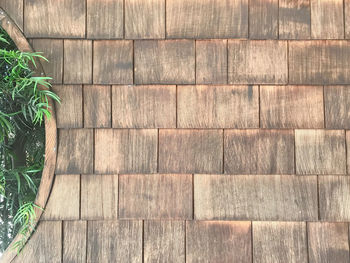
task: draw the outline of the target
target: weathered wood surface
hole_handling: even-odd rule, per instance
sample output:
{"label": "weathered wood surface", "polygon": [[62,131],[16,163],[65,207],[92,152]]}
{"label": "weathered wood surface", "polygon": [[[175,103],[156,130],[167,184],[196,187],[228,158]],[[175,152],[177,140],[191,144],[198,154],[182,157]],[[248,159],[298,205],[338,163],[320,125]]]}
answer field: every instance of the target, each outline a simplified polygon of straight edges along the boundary
{"label": "weathered wood surface", "polygon": [[329,129],[350,129],[350,86],[324,86],[325,114],[325,127]]}
{"label": "weathered wood surface", "polygon": [[63,224],[63,249],[62,253],[63,263],[86,263],[86,244],[87,236],[86,238],[87,230],[87,221],[64,221]]}
{"label": "weathered wood surface", "polygon": [[350,39],[350,0],[344,0],[344,7],[345,11],[344,9],[345,21],[345,37],[346,39]]}
{"label": "weathered wood surface", "polygon": [[14,21],[20,29],[22,32],[23,30],[23,0],[10,0],[12,1],[6,0],[0,0],[0,6]]}

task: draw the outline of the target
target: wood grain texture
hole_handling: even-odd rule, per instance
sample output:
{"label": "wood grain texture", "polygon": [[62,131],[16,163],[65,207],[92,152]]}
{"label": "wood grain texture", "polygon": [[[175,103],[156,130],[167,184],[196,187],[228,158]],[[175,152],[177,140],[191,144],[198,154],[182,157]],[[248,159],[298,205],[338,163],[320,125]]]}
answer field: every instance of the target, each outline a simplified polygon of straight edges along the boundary
{"label": "wood grain texture", "polygon": [[278,0],[251,0],[249,3],[249,39],[278,39],[278,17],[279,13],[278,6]]}
{"label": "wood grain texture", "polygon": [[350,46],[348,41],[339,41],[330,40],[326,41],[289,41],[289,82],[292,84],[318,84],[322,85],[333,84],[346,84],[350,82]]}
{"label": "wood grain texture", "polygon": [[225,165],[224,170],[226,174],[294,174],[294,132],[291,130],[262,130],[254,129],[252,130],[225,130],[224,135],[224,151]]}
{"label": "wood grain texture", "polygon": [[246,38],[248,35],[248,0],[237,1],[223,0],[196,0],[192,1],[182,0],[167,0],[166,7],[166,23],[167,37],[170,38]]}
{"label": "wood grain texture", "polygon": [[297,221],[318,220],[317,189],[317,176],[275,175],[194,175],[194,208],[196,220],[258,220]]}
{"label": "wood grain texture", "polygon": [[23,30],[23,0],[10,0],[12,1],[6,0],[0,0],[0,7],[7,13],[10,18],[14,20],[18,27],[22,30]]}
{"label": "wood grain texture", "polygon": [[[346,149],[347,153],[350,153],[350,132],[348,129],[346,132]],[[350,172],[350,154],[348,154],[346,155],[347,159],[347,174],[349,174]]]}
{"label": "wood grain texture", "polygon": [[125,129],[99,129],[95,131],[95,172],[99,174],[131,173],[155,173],[157,170],[157,155],[158,133],[156,129],[133,129],[129,130]]}
{"label": "wood grain texture", "polygon": [[69,84],[92,84],[92,41],[88,40],[64,40],[64,83]]}
{"label": "wood grain texture", "polygon": [[251,263],[251,222],[233,222],[211,221],[186,221],[186,262],[219,262],[226,263],[230,262]]}
{"label": "wood grain texture", "polygon": [[82,175],[81,180],[81,218],[88,220],[99,220],[116,219],[118,215],[118,175]]}
{"label": "wood grain texture", "polygon": [[346,39],[350,39],[350,0],[344,0],[344,8],[345,22],[344,20],[345,24],[345,37]]}
{"label": "wood grain texture", "polygon": [[325,114],[325,124],[326,128],[331,129],[350,129],[350,86],[324,86]]}
{"label": "wood grain texture", "polygon": [[296,174],[346,174],[346,160],[345,137],[345,132],[341,130],[295,130],[295,145],[296,167]]}
{"label": "wood grain texture", "polygon": [[343,4],[343,0],[310,0],[311,8],[311,35],[313,39],[340,39],[344,38],[344,31]]}
{"label": "wood grain texture", "polygon": [[96,84],[133,84],[133,45],[132,41],[124,40],[102,40],[100,41],[94,41],[93,56],[93,82]]}
{"label": "wood grain texture", "polygon": [[54,38],[81,38],[85,37],[85,0],[26,0],[24,3],[24,31],[26,36],[36,38],[38,37],[43,38],[47,37]]}
{"label": "wood grain texture", "polygon": [[165,175],[157,174],[151,174],[147,175],[139,174],[133,175],[120,175],[119,180],[119,218],[124,219],[192,219],[193,215],[192,186],[192,175],[170,174]]}
{"label": "wood grain texture", "polygon": [[185,262],[185,222],[172,220],[166,221],[153,220],[151,221],[144,221],[144,263],[155,262],[166,262],[181,263]]}
{"label": "wood grain texture", "polygon": [[196,41],[196,84],[227,84],[227,40],[204,40],[202,41]]}
{"label": "wood grain texture", "polygon": [[112,86],[112,104],[113,128],[176,128],[176,86]]}
{"label": "wood grain texture", "polygon": [[86,238],[87,230],[87,221],[64,221],[63,224],[63,263],[86,263],[86,244],[87,236]]}
{"label": "wood grain texture", "polygon": [[88,263],[105,262],[119,262],[142,263],[142,221],[132,221],[124,220],[122,221],[88,221],[87,261]]}
{"label": "wood grain texture", "polygon": [[61,101],[60,103],[55,102],[55,106],[57,117],[57,128],[83,128],[83,112],[82,99],[83,101],[82,92],[82,85],[54,85],[51,89],[60,97]]}
{"label": "wood grain texture", "polygon": [[204,130],[176,129],[170,130],[159,130],[159,172],[164,173],[221,173],[223,164],[223,130]]}
{"label": "wood grain texture", "polygon": [[308,229],[309,263],[345,262],[350,262],[349,253],[348,224],[345,223],[310,222],[308,225]]}
{"label": "wood grain texture", "polygon": [[345,222],[350,220],[350,177],[346,176],[319,176],[319,193],[320,215],[320,219],[324,221],[336,221]]}
{"label": "wood grain texture", "polygon": [[93,85],[85,85],[83,89],[84,105],[84,127],[91,128],[107,128],[111,127],[111,86]]}
{"label": "wood grain texture", "polygon": [[59,138],[56,171],[57,174],[85,174],[93,172],[93,129],[60,129],[58,133]]}
{"label": "wood grain texture", "polygon": [[287,55],[287,42],[283,41],[265,40],[267,41],[247,40],[228,40],[228,83],[233,84],[286,84],[288,80]]}
{"label": "wood grain texture", "polygon": [[259,86],[206,86],[198,85],[196,86],[178,86],[177,109],[178,128],[259,128]]}
{"label": "wood grain texture", "polygon": [[87,0],[87,38],[98,39],[122,39],[124,32],[123,26],[124,14],[123,10],[124,6],[124,0]]}
{"label": "wood grain texture", "polygon": [[134,46],[134,61],[135,84],[195,84],[195,42],[190,40],[144,40],[142,41],[135,41]]}
{"label": "wood grain texture", "polygon": [[324,123],[323,86],[260,86],[260,105],[261,127],[264,128],[324,128]]}
{"label": "wood grain texture", "polygon": [[308,261],[307,247],[306,226],[306,222],[253,222],[252,226],[253,232],[253,263],[260,263],[283,262],[294,263],[307,263]]}

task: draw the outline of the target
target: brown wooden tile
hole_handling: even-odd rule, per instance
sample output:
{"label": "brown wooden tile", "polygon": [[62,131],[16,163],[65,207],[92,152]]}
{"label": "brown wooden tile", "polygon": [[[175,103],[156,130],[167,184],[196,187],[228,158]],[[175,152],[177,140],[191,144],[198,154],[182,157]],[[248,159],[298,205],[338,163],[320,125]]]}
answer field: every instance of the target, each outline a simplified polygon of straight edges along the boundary
{"label": "brown wooden tile", "polygon": [[192,1],[182,0],[167,0],[166,5],[166,23],[167,37],[170,38],[246,38],[248,35],[248,0],[238,1],[203,0],[196,0]]}
{"label": "brown wooden tile", "polygon": [[176,128],[176,86],[112,86],[112,105],[113,127],[116,128]]}
{"label": "brown wooden tile", "polygon": [[350,108],[350,86],[325,86],[324,88],[325,96],[325,124],[326,128],[335,129],[350,129],[350,114],[349,116]]}
{"label": "brown wooden tile", "polygon": [[278,39],[278,16],[279,12],[278,7],[278,0],[250,0],[249,5],[249,38],[254,39]]}
{"label": "brown wooden tile", "polygon": [[119,218],[124,219],[192,219],[193,215],[192,188],[192,175],[170,174],[165,175],[157,174],[151,174],[147,175],[141,174],[137,174],[133,175],[120,175],[119,180],[119,199]]}
{"label": "brown wooden tile", "polygon": [[196,84],[227,84],[227,40],[205,40],[203,41],[196,41]]}
{"label": "brown wooden tile", "polygon": [[84,174],[93,172],[93,129],[59,129],[58,136],[58,152],[56,168],[56,174]]}
{"label": "brown wooden tile", "polygon": [[233,222],[211,221],[186,221],[186,262],[237,262],[246,263],[251,262],[251,222]]}
{"label": "brown wooden tile", "polygon": [[136,129],[132,130],[122,129],[99,129],[95,131],[95,172],[100,174],[129,173],[155,173],[157,170],[157,143],[158,134],[156,129]]}
{"label": "brown wooden tile", "polygon": [[93,82],[96,84],[133,84],[133,46],[132,41],[124,40],[102,40],[100,41],[94,41],[93,70]]}
{"label": "brown wooden tile", "polygon": [[59,1],[55,0],[26,0],[24,3],[24,31],[27,37],[38,37],[42,38],[46,37],[59,38],[81,38],[85,37],[85,0],[63,0]]}
{"label": "brown wooden tile", "polygon": [[64,40],[64,83],[71,84],[88,84],[92,83],[92,41],[88,40]]}
{"label": "brown wooden tile", "polygon": [[80,198],[80,175],[56,175],[55,178],[52,190],[51,191],[50,196],[41,219],[48,220],[79,220]]}
{"label": "brown wooden tile", "polygon": [[317,176],[275,175],[194,175],[194,211],[196,220],[274,220],[295,221],[318,220],[317,189]]}
{"label": "brown wooden tile", "polygon": [[311,35],[313,39],[340,39],[344,38],[343,9],[343,0],[310,0],[311,8]]}
{"label": "brown wooden tile", "polygon": [[144,221],[144,263],[155,262],[166,262],[181,263],[185,262],[185,221],[163,221],[154,220],[150,221]]}
{"label": "brown wooden tile", "polygon": [[118,214],[118,175],[82,175],[81,180],[81,218],[89,220],[99,220],[116,219]]}
{"label": "brown wooden tile", "polygon": [[345,132],[340,130],[295,130],[295,145],[296,167],[296,174],[346,174],[346,161],[345,138]]}
{"label": "brown wooden tile", "polygon": [[125,0],[125,38],[130,39],[154,39],[165,38],[165,0]]}
{"label": "brown wooden tile", "polygon": [[260,263],[283,262],[296,263],[304,263],[308,262],[306,228],[306,222],[253,222],[252,226],[253,232],[253,263]]}
{"label": "brown wooden tile", "polygon": [[134,47],[135,73],[135,84],[195,84],[195,42],[190,40],[145,40],[143,41],[135,41]]}
{"label": "brown wooden tile", "polygon": [[103,262],[125,262],[142,263],[142,221],[132,221],[125,220],[121,221],[88,221],[88,234],[87,261],[88,263]]}
{"label": "brown wooden tile", "polygon": [[66,263],[66,262],[85,263],[86,261],[86,245],[87,221],[64,221],[63,224],[63,262]]}
{"label": "brown wooden tile", "polygon": [[308,225],[308,230],[309,262],[312,263],[342,262],[350,262],[349,253],[348,223],[332,223],[310,222]]}
{"label": "brown wooden tile", "polygon": [[12,1],[6,0],[0,0],[0,7],[8,14],[10,18],[14,20],[14,21],[21,30],[23,30],[23,0],[10,0]]}
{"label": "brown wooden tile", "polygon": [[335,41],[330,40],[326,41],[289,41],[289,82],[292,84],[304,84],[302,85],[311,84],[346,84],[350,82],[350,46],[348,41]]}
{"label": "brown wooden tile", "polygon": [[93,127],[98,128],[107,128],[111,127],[111,86],[93,85],[87,85],[83,87],[84,101],[84,127],[93,128]]}
{"label": "brown wooden tile", "polygon": [[323,91],[323,86],[260,86],[260,105],[261,127],[264,128],[324,128],[324,123]]}
{"label": "brown wooden tile", "polygon": [[309,39],[311,36],[311,21],[310,0],[296,0],[292,1],[286,0],[279,0],[279,39]]}
{"label": "brown wooden tile", "polygon": [[223,134],[222,130],[204,130],[175,129],[171,130],[159,130],[159,172],[164,173],[221,173],[223,164]]}
{"label": "brown wooden tile", "polygon": [[198,86],[178,86],[177,111],[178,127],[183,128],[259,128],[259,86]]}
{"label": "brown wooden tile", "polygon": [[350,39],[350,0],[344,0],[344,5],[345,11],[344,9],[345,21],[345,37],[346,39]]}
{"label": "brown wooden tile", "polygon": [[87,0],[87,37],[95,39],[122,39],[124,34],[123,25],[124,14],[123,9],[124,5],[122,0],[112,0],[114,1],[106,0]]}
{"label": "brown wooden tile", "polygon": [[60,103],[55,103],[56,116],[57,120],[57,128],[79,128],[83,127],[83,119],[82,96],[82,85],[56,85],[52,87],[53,91],[60,97],[61,101]]}
{"label": "brown wooden tile", "polygon": [[319,176],[319,194],[320,216],[320,220],[339,221],[344,222],[350,220],[350,182],[350,177],[346,176]]}
{"label": "brown wooden tile", "polygon": [[267,41],[247,40],[228,40],[228,83],[233,84],[286,84],[288,79],[287,58],[287,42],[283,41],[265,40]]}
{"label": "brown wooden tile", "polygon": [[225,167],[224,169],[227,174],[294,174],[294,132],[291,130],[262,130],[254,129],[252,130],[225,130],[224,136],[225,140],[224,149]]}

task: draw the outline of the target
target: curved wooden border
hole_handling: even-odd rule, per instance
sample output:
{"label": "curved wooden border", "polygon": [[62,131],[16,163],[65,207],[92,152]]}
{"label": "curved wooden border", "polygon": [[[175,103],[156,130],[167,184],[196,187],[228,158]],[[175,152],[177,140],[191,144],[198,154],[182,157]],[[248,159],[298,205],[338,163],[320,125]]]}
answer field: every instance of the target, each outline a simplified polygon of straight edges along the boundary
{"label": "curved wooden border", "polygon": [[[49,197],[53,181],[56,162],[57,136],[56,120],[54,108],[54,104],[51,99],[49,103],[51,107],[50,112],[51,112],[51,116],[50,120],[45,118],[45,144],[45,162],[41,181],[35,202],[39,207],[45,208]],[[6,13],[1,7],[0,10],[0,25],[9,35],[20,51],[27,52],[32,52],[33,50],[22,32],[15,23]],[[20,239],[17,235],[0,259],[0,263],[9,263],[15,258],[17,254],[15,250],[11,249],[13,243]],[[43,68],[38,60],[36,72],[41,75],[45,75]],[[43,212],[41,209],[36,209],[37,218],[35,224],[37,224]]]}

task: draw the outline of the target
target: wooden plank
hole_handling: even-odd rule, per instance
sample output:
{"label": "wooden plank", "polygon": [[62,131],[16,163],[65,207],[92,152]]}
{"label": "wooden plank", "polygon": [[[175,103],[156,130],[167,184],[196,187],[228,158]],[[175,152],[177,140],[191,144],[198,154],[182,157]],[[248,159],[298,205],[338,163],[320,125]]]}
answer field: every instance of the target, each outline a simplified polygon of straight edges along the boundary
{"label": "wooden plank", "polygon": [[196,84],[227,84],[227,40],[205,40],[203,41],[196,41]]}
{"label": "wooden plank", "polygon": [[345,21],[345,37],[346,39],[350,39],[350,0],[344,0],[344,5],[345,11],[344,9]]}
{"label": "wooden plank", "polygon": [[172,220],[168,221],[144,221],[144,263],[155,262],[166,262],[181,263],[185,262],[185,221],[176,221]]}
{"label": "wooden plank", "polygon": [[111,86],[93,85],[87,85],[83,87],[84,101],[84,127],[91,128],[107,128],[111,127]]}
{"label": "wooden plank", "polygon": [[99,220],[116,219],[118,215],[118,175],[82,175],[81,180],[81,218],[88,220]]}
{"label": "wooden plank", "polygon": [[350,131],[346,131],[346,143],[347,161],[346,159],[347,165],[347,174],[349,174],[350,172],[350,154],[347,153],[350,153]]}
{"label": "wooden plank", "polygon": [[320,215],[320,219],[323,220],[336,221],[345,222],[350,220],[350,182],[350,177],[346,176],[319,176],[319,193]]}
{"label": "wooden plank", "polygon": [[296,166],[296,174],[346,174],[346,160],[345,137],[345,132],[341,130],[295,130],[295,144]]}
{"label": "wooden plank", "polygon": [[311,21],[310,0],[296,0],[292,1],[288,0],[279,0],[279,39],[309,39],[311,36]]}
{"label": "wooden plank", "polygon": [[324,101],[325,99],[325,124],[326,128],[331,129],[350,129],[350,114],[349,116],[350,108],[350,86],[325,86],[324,89],[325,95]]}
{"label": "wooden plank", "polygon": [[176,128],[176,86],[112,86],[112,104],[113,128]]}
{"label": "wooden plank", "polygon": [[93,129],[59,129],[58,136],[59,136],[58,149],[57,161],[56,168],[56,174],[84,174],[93,172]]}
{"label": "wooden plank", "polygon": [[202,86],[198,85],[196,86],[178,86],[177,113],[178,127],[181,128],[259,128],[259,86]]}
{"label": "wooden plank", "polygon": [[307,263],[308,261],[307,247],[306,226],[306,222],[253,222],[252,226],[253,232],[253,262],[256,263],[284,262],[295,263]]}
{"label": "wooden plank", "polygon": [[192,219],[193,215],[192,186],[192,175],[170,174],[165,175],[157,174],[151,174],[147,175],[139,174],[133,175],[120,175],[119,180],[120,185],[119,196],[119,218],[124,219]]}
{"label": "wooden plank", "polygon": [[23,0],[10,0],[12,1],[4,0],[0,0],[0,6],[17,25],[21,30],[22,32],[23,30]]}
{"label": "wooden plank", "polygon": [[41,63],[47,76],[52,78],[51,83],[56,84],[61,84],[63,79],[63,40],[45,39],[33,39],[32,44],[36,52],[43,52],[43,56],[49,61],[40,60]]}
{"label": "wooden plank", "polygon": [[126,40],[102,40],[100,41],[94,41],[93,58],[93,82],[96,84],[133,84],[133,42]]}
{"label": "wooden plank", "polygon": [[48,220],[79,220],[80,198],[80,175],[56,175],[52,190],[43,214],[41,219]]}
{"label": "wooden plank", "polygon": [[297,221],[318,220],[317,189],[317,176],[275,175],[260,175],[256,176],[250,175],[194,175],[194,208],[196,220],[256,220]]}
{"label": "wooden plank", "polygon": [[261,127],[264,128],[324,128],[324,123],[323,91],[323,86],[260,86],[260,105]]}
{"label": "wooden plank", "polygon": [[343,0],[310,0],[311,6],[311,35],[313,39],[340,39],[344,38]]}
{"label": "wooden plank", "polygon": [[250,0],[249,5],[249,38],[254,39],[278,39],[278,19],[279,15],[278,4],[278,0]]}
{"label": "wooden plank", "polygon": [[339,223],[317,222],[309,222],[308,225],[308,239],[309,262],[312,263],[342,262],[350,262],[349,253],[348,223]]}
{"label": "wooden plank", "polygon": [[154,39],[165,38],[165,0],[125,0],[125,38],[130,39]]}
{"label": "wooden plank", "polygon": [[106,0],[87,0],[87,38],[98,39],[122,39],[124,32],[123,26],[124,14],[123,10],[124,6],[124,0],[112,0],[114,1]]}
{"label": "wooden plank", "polygon": [[134,54],[135,66],[134,70],[135,74],[135,84],[195,84],[195,42],[190,40],[145,40],[143,41],[135,41],[134,46]]}
{"label": "wooden plank", "polygon": [[251,256],[251,222],[240,222],[204,221],[186,221],[186,262],[236,262],[247,263],[252,261]]}
{"label": "wooden plank", "polygon": [[92,41],[88,40],[64,40],[64,83],[69,84],[88,84],[92,83]]}
{"label": "wooden plank", "polygon": [[57,128],[82,128],[83,126],[82,89],[82,85],[52,85],[52,90],[60,97],[61,101],[60,103],[55,102],[55,107],[57,123]]}
{"label": "wooden plank", "polygon": [[105,262],[121,262],[142,263],[142,221],[132,221],[124,220],[122,221],[88,221],[87,261],[88,263]]}
{"label": "wooden plank", "polygon": [[87,229],[87,221],[64,221],[63,224],[63,263],[68,263],[72,262],[79,263],[86,263],[86,243],[87,237],[86,239]]}
{"label": "wooden plank", "polygon": [[95,172],[99,174],[133,173],[155,173],[157,170],[157,155],[158,133],[156,129],[133,129],[129,130],[125,129],[99,129],[95,131]]}
{"label": "wooden plank", "polygon": [[63,0],[59,1],[55,0],[26,0],[24,3],[24,32],[27,37],[40,38],[50,37],[51,38],[85,38],[85,8],[86,10],[85,0]]}
{"label": "wooden plank", "polygon": [[225,165],[224,170],[226,174],[294,174],[294,132],[291,130],[262,130],[254,129],[252,130],[225,130],[224,137],[224,160]]}
{"label": "wooden plank", "polygon": [[223,165],[223,130],[204,130],[176,129],[170,130],[159,130],[159,172],[164,173],[221,173]]}
{"label": "wooden plank", "polygon": [[205,0],[196,0],[192,1],[182,0],[166,0],[166,23],[167,37],[170,38],[246,38],[248,35],[248,0],[237,1]]}
{"label": "wooden plank", "polygon": [[286,84],[288,80],[287,55],[287,42],[283,41],[265,40],[267,41],[241,40],[228,40],[228,83],[233,84]]}

